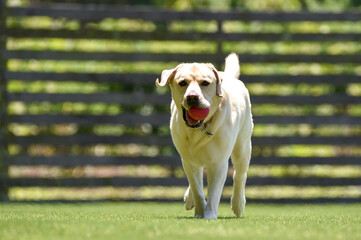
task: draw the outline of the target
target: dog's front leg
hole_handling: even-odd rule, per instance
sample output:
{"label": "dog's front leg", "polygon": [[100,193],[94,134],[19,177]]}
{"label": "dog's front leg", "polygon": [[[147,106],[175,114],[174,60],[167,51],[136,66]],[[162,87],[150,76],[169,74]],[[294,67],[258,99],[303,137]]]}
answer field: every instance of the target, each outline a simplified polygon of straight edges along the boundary
{"label": "dog's front leg", "polygon": [[218,208],[220,201],[222,192],[225,182],[227,176],[228,162],[229,161],[224,161],[218,165],[214,165],[207,167],[207,178],[208,188],[207,205],[205,209],[204,218],[211,219],[217,219],[217,214]]}
{"label": "dog's front leg", "polygon": [[204,216],[204,210],[207,203],[206,202],[204,197],[203,188],[203,167],[196,166],[188,163],[189,162],[183,161],[183,166],[190,185],[190,186],[193,196],[195,207],[195,218],[203,218]]}

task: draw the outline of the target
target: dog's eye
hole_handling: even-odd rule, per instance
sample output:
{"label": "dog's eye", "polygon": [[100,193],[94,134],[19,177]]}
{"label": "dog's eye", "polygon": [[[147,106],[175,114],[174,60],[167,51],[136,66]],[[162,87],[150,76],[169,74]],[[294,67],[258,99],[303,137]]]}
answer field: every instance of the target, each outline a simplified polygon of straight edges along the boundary
{"label": "dog's eye", "polygon": [[187,84],[188,83],[184,80],[178,83],[180,87],[181,86],[186,86]]}
{"label": "dog's eye", "polygon": [[208,81],[204,81],[200,84],[203,86],[208,86],[210,83]]}

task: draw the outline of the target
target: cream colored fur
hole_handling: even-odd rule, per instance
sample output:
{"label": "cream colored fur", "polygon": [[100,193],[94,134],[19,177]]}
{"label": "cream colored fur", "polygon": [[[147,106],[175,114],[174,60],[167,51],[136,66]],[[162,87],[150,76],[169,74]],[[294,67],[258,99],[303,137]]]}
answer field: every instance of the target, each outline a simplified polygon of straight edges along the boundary
{"label": "cream colored fur", "polygon": [[[234,52],[226,58],[225,72],[218,72],[212,64],[194,63],[180,64],[175,69],[163,70],[161,80],[156,81],[157,86],[165,86],[168,82],[171,87],[172,96],[170,129],[173,141],[176,148],[181,156],[183,167],[189,182],[189,186],[184,196],[185,208],[189,210],[195,207],[195,218],[201,218],[216,219],[218,207],[228,170],[228,159],[231,157],[234,168],[233,182],[233,193],[231,201],[231,208],[236,216],[240,217],[244,210],[246,201],[245,194],[245,187],[251,154],[251,137],[253,126],[249,93],[242,81],[237,79],[240,72],[238,57]],[[190,94],[199,96],[199,107],[210,108],[210,112],[200,128],[192,128],[187,125],[183,117],[183,111],[189,110],[191,106],[187,103],[187,98]],[[208,194],[206,202],[203,191],[203,173],[204,167],[207,171]],[[208,86],[201,85],[205,81],[209,82]],[[186,82],[187,86],[182,86],[182,81]]]}

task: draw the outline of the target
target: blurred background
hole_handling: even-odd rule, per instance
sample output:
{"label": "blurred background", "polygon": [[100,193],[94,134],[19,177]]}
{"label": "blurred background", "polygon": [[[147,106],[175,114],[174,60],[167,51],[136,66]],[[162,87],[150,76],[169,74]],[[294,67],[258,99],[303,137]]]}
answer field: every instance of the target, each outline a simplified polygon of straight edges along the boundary
{"label": "blurred background", "polygon": [[[164,69],[170,69],[182,62],[212,62],[219,70],[223,69],[224,57],[232,51],[240,55],[241,79],[250,91],[255,125],[253,137],[253,150],[246,191],[248,202],[361,202],[361,0],[355,0],[261,0],[230,0],[226,1],[204,0],[169,1],[165,0],[109,0],[99,1],[59,0],[2,0],[1,47],[1,113],[0,182],[2,198],[14,201],[73,201],[128,200],[181,201],[187,185],[179,157],[171,141],[169,127],[170,92],[168,88],[157,89],[153,83]],[[223,194],[223,200],[229,199],[232,191],[232,165]]]}

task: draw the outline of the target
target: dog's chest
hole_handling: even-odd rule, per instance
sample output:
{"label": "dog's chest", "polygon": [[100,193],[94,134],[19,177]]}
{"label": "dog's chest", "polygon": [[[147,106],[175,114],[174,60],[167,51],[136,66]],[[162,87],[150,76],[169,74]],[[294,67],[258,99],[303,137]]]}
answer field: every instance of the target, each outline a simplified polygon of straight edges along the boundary
{"label": "dog's chest", "polygon": [[173,131],[172,135],[174,143],[179,153],[184,161],[191,161],[200,165],[206,166],[206,165],[214,163],[214,161],[219,161],[225,157],[224,154],[225,152],[229,152],[228,148],[231,147],[225,145],[219,140],[217,135],[210,136],[200,129],[196,130],[190,129],[183,129],[183,131]]}
{"label": "dog's chest", "polygon": [[182,148],[186,149],[191,147],[196,148],[200,148],[205,145],[211,142],[213,137],[208,135],[203,131],[200,129],[179,129],[179,131],[173,131],[172,134],[173,139],[176,146]]}

